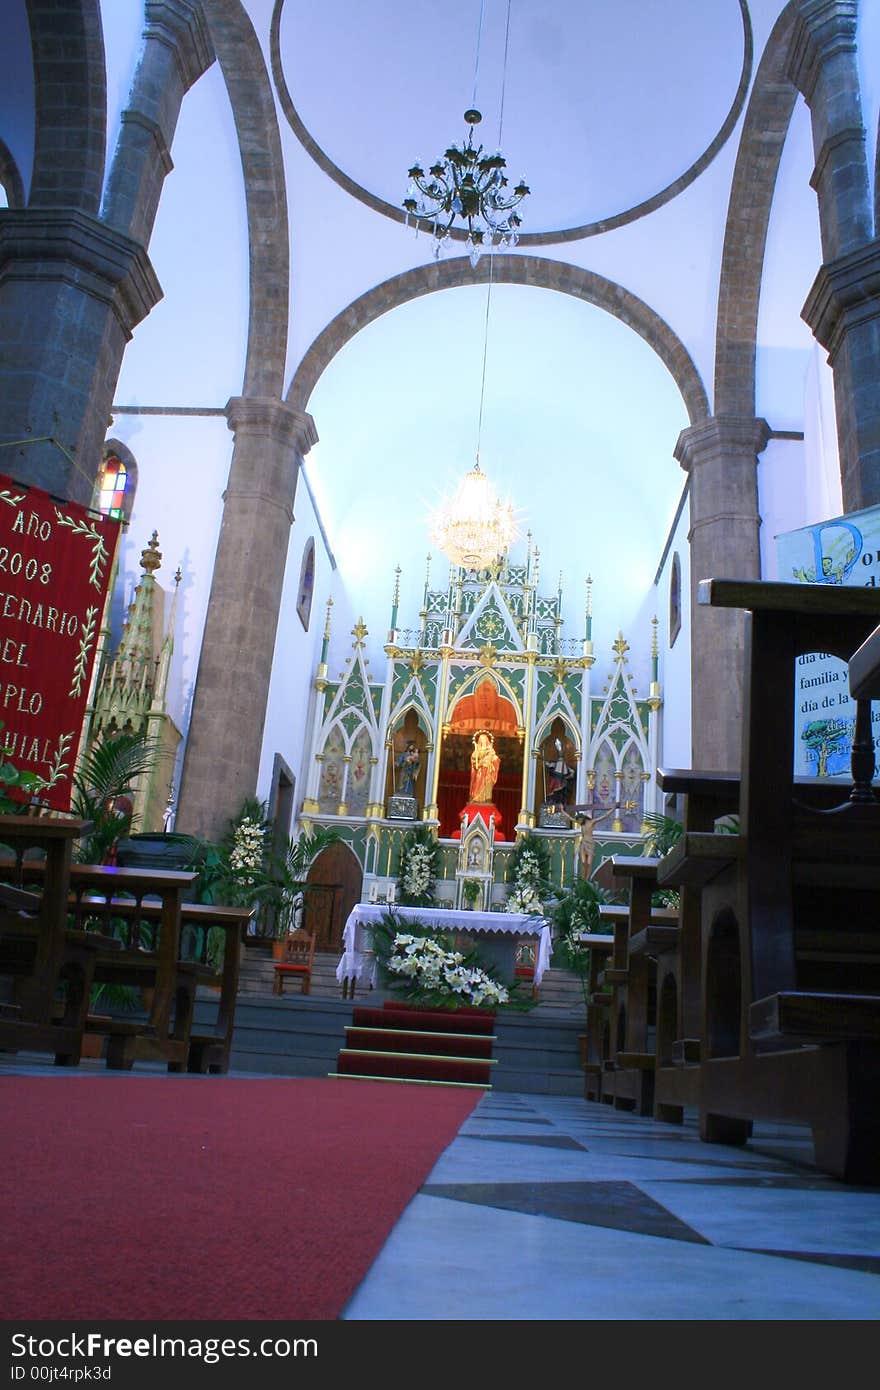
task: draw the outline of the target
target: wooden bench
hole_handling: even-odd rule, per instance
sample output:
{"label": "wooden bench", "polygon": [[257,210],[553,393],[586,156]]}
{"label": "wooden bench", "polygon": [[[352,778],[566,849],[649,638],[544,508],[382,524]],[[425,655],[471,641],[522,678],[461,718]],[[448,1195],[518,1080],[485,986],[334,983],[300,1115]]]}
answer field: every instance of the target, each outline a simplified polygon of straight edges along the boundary
{"label": "wooden bench", "polygon": [[[0,1015],[0,1049],[15,1051],[21,1049],[54,1053],[56,1065],[73,1066],[80,1061],[90,990],[99,949],[109,944],[68,926],[66,910],[73,843],[82,835],[84,823],[71,818],[0,815],[0,844],[9,847],[0,869],[6,884],[0,888],[0,974],[10,979],[13,996]],[[41,855],[39,892],[21,889],[28,853]]]}
{"label": "wooden bench", "polygon": [[858,998],[880,996],[880,920],[876,906],[876,886],[880,880],[880,808],[871,786],[874,764],[869,701],[859,697],[852,760],[852,787],[835,809],[826,803],[841,787],[806,788],[792,776],[797,657],[817,650],[848,660],[873,634],[880,617],[880,595],[869,589],[711,580],[700,585],[700,602],[747,609],[742,768],[739,792],[740,835],[724,845],[706,828],[685,839],[658,876],[698,895],[701,903],[701,1061],[698,1068],[700,1132],[709,1141],[744,1143],[756,1119],[808,1124],[813,1130],[817,1165],[847,1181],[880,1182],[880,1028],[876,1011]]}
{"label": "wooden bench", "polygon": [[600,920],[614,929],[614,950],[611,964],[602,972],[601,983],[612,988],[612,996],[608,1005],[610,1041],[603,1078],[603,1098],[620,1110],[635,1110],[642,1115],[654,1114],[654,1073],[655,1067],[657,954],[661,943],[666,950],[678,938],[677,911],[652,905],[657,886],[658,859],[644,856],[612,856],[600,865],[594,877],[606,889],[628,899],[625,905],[609,904],[600,906]]}

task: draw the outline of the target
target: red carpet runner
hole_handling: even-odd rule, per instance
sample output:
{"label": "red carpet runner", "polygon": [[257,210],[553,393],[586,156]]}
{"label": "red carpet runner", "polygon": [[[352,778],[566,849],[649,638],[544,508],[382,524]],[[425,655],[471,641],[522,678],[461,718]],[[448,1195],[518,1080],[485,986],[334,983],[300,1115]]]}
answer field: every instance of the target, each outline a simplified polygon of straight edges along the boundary
{"label": "red carpet runner", "polygon": [[352,1024],[346,1028],[346,1045],[339,1053],[336,1076],[387,1078],[461,1086],[490,1088],[495,1015],[485,1010],[429,1010],[390,1001],[383,1008],[355,1007]]}
{"label": "red carpet runner", "polygon": [[343,1081],[175,1077],[8,1077],[0,1079],[0,1301],[4,1319],[280,1320],[337,1318],[382,1246],[394,1223],[473,1107],[480,1091]]}

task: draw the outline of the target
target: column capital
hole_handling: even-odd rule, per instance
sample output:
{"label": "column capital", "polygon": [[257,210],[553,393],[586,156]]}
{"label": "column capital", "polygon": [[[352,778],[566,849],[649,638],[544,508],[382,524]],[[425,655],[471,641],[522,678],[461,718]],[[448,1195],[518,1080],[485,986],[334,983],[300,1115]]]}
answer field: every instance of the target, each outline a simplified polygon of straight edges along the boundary
{"label": "column capital", "polygon": [[876,238],[863,246],[822,265],[811,288],[801,314],[819,342],[827,351],[832,364],[849,328],[880,316],[880,238]]}
{"label": "column capital", "polygon": [[165,43],[174,53],[185,88],[189,89],[216,58],[207,23],[203,14],[201,0],[147,0],[145,8],[145,38]]}
{"label": "column capital", "polygon": [[674,456],[686,472],[690,473],[701,464],[714,461],[732,453],[748,455],[756,459],[766,446],[771,434],[770,425],[762,418],[747,416],[721,415],[712,417],[686,428],[680,433],[673,450]]}
{"label": "column capital", "polygon": [[858,16],[858,0],[800,0],[792,37],[788,67],[788,76],[810,105],[823,63],[842,52],[855,51]]}
{"label": "column capital", "polygon": [[307,413],[298,411],[282,400],[271,397],[250,397],[238,396],[230,398],[225,408],[228,426],[236,435],[244,432],[268,437],[275,441],[292,447],[303,457],[317,441],[318,437],[313,418]]}
{"label": "column capital", "polygon": [[73,208],[37,207],[0,211],[0,282],[20,280],[65,282],[111,307],[127,337],[162,297],[162,290],[144,246],[90,214]]}

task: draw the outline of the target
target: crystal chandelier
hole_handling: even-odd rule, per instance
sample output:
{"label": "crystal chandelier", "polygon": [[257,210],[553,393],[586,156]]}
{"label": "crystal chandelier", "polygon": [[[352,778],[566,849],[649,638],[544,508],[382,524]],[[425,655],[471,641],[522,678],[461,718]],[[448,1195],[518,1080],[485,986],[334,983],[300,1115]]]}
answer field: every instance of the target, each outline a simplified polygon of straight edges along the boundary
{"label": "crystal chandelier", "polygon": [[453,563],[469,570],[479,570],[492,565],[510,546],[517,537],[517,529],[512,505],[501,502],[477,459],[475,466],[461,481],[452,499],[443,506],[434,519],[431,539]]}
{"label": "crystal chandelier", "polygon": [[474,145],[474,128],[482,119],[481,112],[472,108],[463,114],[469,128],[466,143],[448,146],[443,157],[430,166],[427,175],[418,160],[409,170],[410,186],[402,205],[407,214],[406,222],[415,217],[417,230],[421,222],[430,223],[433,233],[435,258],[439,256],[458,217],[466,227],[465,239],[468,246],[471,262],[475,267],[484,250],[513,248],[517,243],[522,219],[515,210],[530,191],[522,179],[511,191],[505,173],[506,161],[500,151],[485,153],[482,145]]}

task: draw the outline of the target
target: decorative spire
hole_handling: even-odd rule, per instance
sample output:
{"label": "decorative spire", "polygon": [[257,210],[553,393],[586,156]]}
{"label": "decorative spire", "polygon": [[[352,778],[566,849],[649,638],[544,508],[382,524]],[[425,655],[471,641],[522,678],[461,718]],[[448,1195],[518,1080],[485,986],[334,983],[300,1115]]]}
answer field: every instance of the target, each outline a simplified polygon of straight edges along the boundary
{"label": "decorative spire", "polygon": [[400,582],[401,568],[398,563],[394,570],[395,578],[393,594],[391,620],[390,627],[392,633],[396,631],[398,626],[399,597],[400,593]]}
{"label": "decorative spire", "polygon": [[612,650],[618,660],[626,663],[626,658],[625,653],[630,649],[628,644],[625,640],[621,631],[619,630],[617,639],[612,645]]}
{"label": "decorative spire", "polygon": [[659,674],[659,653],[658,630],[658,619],[656,615],[652,619],[651,664],[651,680],[649,690],[649,698],[652,702],[652,707],[657,709],[660,697]]}
{"label": "decorative spire", "polygon": [[332,596],[328,598],[326,606],[326,617],[323,635],[321,655],[320,661],[322,666],[326,667],[331,627],[331,612],[334,602]]}
{"label": "decorative spire", "polygon": [[361,616],[351,631],[351,635],[355,638],[353,645],[355,651],[363,649],[365,645],[364,640],[365,636],[368,635],[368,629],[364,623],[362,616]]}
{"label": "decorative spire", "polygon": [[144,571],[151,575],[161,566],[162,558],[158,543],[158,531],[154,530],[148,545],[141,553],[141,566]]}

